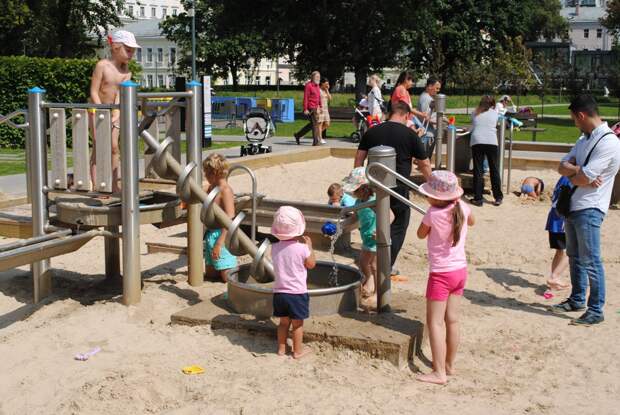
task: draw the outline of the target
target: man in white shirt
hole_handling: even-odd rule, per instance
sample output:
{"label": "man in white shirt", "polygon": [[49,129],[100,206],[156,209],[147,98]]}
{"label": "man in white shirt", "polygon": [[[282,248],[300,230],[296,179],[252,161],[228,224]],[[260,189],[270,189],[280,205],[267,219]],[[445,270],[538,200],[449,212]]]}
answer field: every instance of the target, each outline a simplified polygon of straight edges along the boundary
{"label": "man in white shirt", "polygon": [[496,106],[496,110],[500,115],[504,115],[508,112],[512,112],[513,113],[517,112],[516,106],[514,105],[510,96],[508,95],[503,95],[497,103]]}
{"label": "man in white shirt", "polygon": [[592,325],[604,321],[603,310],[605,299],[605,279],[600,246],[600,228],[609,206],[615,176],[620,167],[620,140],[604,121],[600,118],[596,101],[590,95],[581,95],[570,103],[571,116],[576,125],[583,133],[569,153],[562,160],[557,171],[562,175],[568,177],[573,185],[577,187],[572,196],[570,210],[565,226],[567,245],[567,253],[569,257],[572,291],[570,297],[561,303],[552,307],[554,312],[582,311],[586,308],[586,294],[589,282],[590,290],[586,312],[578,318],[571,320],[571,325]]}

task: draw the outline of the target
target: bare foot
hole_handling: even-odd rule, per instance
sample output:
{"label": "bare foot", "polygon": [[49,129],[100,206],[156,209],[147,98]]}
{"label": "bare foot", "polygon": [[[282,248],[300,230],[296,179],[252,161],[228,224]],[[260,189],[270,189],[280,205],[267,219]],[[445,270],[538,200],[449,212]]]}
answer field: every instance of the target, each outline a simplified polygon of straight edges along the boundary
{"label": "bare foot", "polygon": [[447,377],[444,375],[442,376],[436,372],[432,371],[434,372],[432,372],[428,374],[423,374],[416,376],[416,380],[423,382],[435,384],[444,385],[447,383]]}
{"label": "bare foot", "polygon": [[277,354],[279,356],[286,356],[286,347],[278,347]]}
{"label": "bare foot", "polygon": [[367,289],[366,287],[362,287],[361,292],[362,297],[364,298],[368,298],[374,295],[375,293],[374,287],[372,290]]}
{"label": "bare foot", "polygon": [[456,375],[456,370],[450,365],[446,364],[446,373],[448,376],[452,376]]}
{"label": "bare foot", "polygon": [[553,290],[562,290],[566,289],[570,287],[570,283],[562,283],[562,281],[558,279],[548,279],[547,282],[548,287]]}
{"label": "bare foot", "polygon": [[306,347],[304,347],[300,353],[294,353],[293,357],[295,358],[293,359],[300,359],[311,354],[312,354],[312,350]]}

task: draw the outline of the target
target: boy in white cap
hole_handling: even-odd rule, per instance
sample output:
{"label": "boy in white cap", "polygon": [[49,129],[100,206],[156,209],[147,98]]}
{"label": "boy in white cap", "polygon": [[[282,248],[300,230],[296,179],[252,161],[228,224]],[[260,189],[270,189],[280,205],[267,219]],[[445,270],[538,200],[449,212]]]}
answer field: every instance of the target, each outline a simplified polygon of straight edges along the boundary
{"label": "boy in white cap", "polygon": [[[117,30],[108,37],[111,53],[111,57],[99,61],[96,65],[92,75],[90,89],[90,97],[89,102],[96,104],[119,104],[119,84],[131,79],[132,74],[129,70],[128,63],[132,58],[138,45],[132,33],[124,30]],[[119,152],[120,110],[112,110],[112,118],[112,191],[117,193],[120,189],[118,184],[119,174]],[[89,118],[93,143],[91,158],[91,178],[93,185],[93,190],[96,190],[96,160],[94,122],[94,109],[89,109]]]}

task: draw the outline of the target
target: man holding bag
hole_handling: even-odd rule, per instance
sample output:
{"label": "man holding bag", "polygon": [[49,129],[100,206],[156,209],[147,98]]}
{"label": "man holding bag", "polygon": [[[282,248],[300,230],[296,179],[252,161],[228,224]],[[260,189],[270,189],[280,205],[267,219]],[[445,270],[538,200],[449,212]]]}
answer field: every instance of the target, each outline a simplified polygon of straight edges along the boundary
{"label": "man holding bag", "polygon": [[605,301],[605,279],[600,246],[600,228],[609,206],[615,176],[620,167],[620,140],[604,121],[600,117],[596,101],[590,95],[581,95],[573,100],[569,107],[573,121],[583,134],[561,162],[557,172],[570,179],[573,189],[568,195],[565,210],[566,221],[565,226],[567,249],[569,260],[572,291],[570,297],[561,303],[552,307],[552,311],[559,313],[581,311],[586,309],[586,294],[589,283],[590,289],[586,312],[579,317],[571,320],[571,324],[589,326],[604,321],[603,309]]}

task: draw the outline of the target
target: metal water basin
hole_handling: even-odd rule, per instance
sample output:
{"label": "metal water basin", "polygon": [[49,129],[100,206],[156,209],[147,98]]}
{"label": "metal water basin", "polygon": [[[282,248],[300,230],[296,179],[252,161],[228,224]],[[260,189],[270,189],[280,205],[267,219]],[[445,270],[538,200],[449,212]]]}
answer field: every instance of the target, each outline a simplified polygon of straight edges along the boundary
{"label": "metal water basin", "polygon": [[[331,315],[346,312],[356,311],[359,303],[362,274],[355,268],[344,265],[338,265],[338,286],[330,286],[329,281],[333,263],[318,260],[316,267],[308,272],[308,291],[310,299],[309,311],[311,316]],[[253,315],[260,319],[270,318],[273,314],[273,297],[272,288],[273,282],[264,284],[256,282],[249,274],[251,264],[246,264],[230,272],[228,279],[228,302],[236,313]]]}

